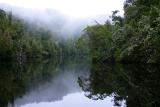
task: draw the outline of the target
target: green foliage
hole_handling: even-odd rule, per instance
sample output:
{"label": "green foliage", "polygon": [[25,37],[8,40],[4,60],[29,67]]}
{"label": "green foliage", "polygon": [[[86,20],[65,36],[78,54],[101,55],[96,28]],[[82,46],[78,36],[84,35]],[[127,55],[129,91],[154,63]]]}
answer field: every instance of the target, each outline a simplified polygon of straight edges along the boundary
{"label": "green foliage", "polygon": [[107,21],[107,23],[103,25],[98,24],[93,26],[87,27],[85,31],[85,35],[89,37],[91,53],[93,59],[104,61],[112,59],[114,61],[136,62],[151,63],[159,63],[160,55],[160,5],[160,1],[158,0],[127,0],[124,5],[124,17],[119,16],[117,15],[118,11],[113,11],[113,13],[111,17],[112,21],[112,22]]}
{"label": "green foliage", "polygon": [[[110,58],[112,58],[112,55],[108,53],[112,53],[112,49],[113,50],[111,47],[113,43],[112,38],[111,40],[112,31],[112,27],[111,23],[107,22],[106,24],[102,25],[96,25],[89,27],[88,26],[85,30],[86,35],[89,37],[89,41],[90,53],[93,53],[91,54],[93,58],[93,59],[98,60],[102,60]],[[106,57],[105,55],[106,53]]]}
{"label": "green foliage", "polygon": [[35,24],[31,25],[24,21],[12,15],[12,13],[9,13],[4,11],[0,9],[0,60],[16,60],[14,59],[22,60],[28,58],[35,58],[50,57],[58,55],[73,55],[81,53],[81,52],[86,53],[88,53],[84,51],[86,51],[87,47],[84,41],[77,38],[69,38],[67,39],[59,38],[56,33],[53,33],[45,28],[41,27],[37,27]]}
{"label": "green foliage", "polygon": [[83,35],[79,38],[78,39],[75,44],[76,46],[76,54],[81,54],[79,55],[88,54],[90,50],[89,49],[89,45],[88,41],[89,41],[87,37],[88,36]]}

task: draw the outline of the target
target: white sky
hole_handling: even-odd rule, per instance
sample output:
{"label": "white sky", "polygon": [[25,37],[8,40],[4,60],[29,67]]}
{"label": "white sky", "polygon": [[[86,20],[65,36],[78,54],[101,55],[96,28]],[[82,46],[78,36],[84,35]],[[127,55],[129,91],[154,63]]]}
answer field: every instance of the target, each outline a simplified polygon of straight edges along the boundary
{"label": "white sky", "polygon": [[111,14],[111,11],[116,10],[120,10],[122,14],[124,0],[0,0],[0,3],[3,3],[20,7],[36,9],[52,9],[57,10],[62,13],[66,15],[79,18],[83,18],[88,17],[107,14]]}

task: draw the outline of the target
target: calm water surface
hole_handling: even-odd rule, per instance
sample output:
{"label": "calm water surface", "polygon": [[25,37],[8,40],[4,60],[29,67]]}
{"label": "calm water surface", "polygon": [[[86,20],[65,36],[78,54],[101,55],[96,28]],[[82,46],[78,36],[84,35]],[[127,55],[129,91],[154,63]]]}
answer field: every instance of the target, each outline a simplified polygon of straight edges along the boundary
{"label": "calm water surface", "polygon": [[0,107],[112,107],[116,106],[125,107],[158,107],[160,100],[160,71],[159,67],[155,66],[145,65],[128,65],[114,64],[94,63],[90,61],[86,58],[63,58],[59,59],[28,62],[24,64],[10,63],[0,63]]}

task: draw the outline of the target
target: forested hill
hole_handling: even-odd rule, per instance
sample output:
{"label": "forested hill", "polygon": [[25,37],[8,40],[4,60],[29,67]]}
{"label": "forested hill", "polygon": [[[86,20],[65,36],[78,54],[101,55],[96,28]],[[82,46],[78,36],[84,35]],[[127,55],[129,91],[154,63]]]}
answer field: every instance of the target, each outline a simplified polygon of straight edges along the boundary
{"label": "forested hill", "polygon": [[35,58],[50,57],[58,55],[69,55],[82,54],[86,54],[88,50],[82,46],[84,40],[78,39],[78,37],[72,38],[72,36],[64,39],[65,38],[60,38],[56,31],[55,34],[53,31],[58,29],[54,29],[50,30],[51,28],[48,29],[44,27],[41,25],[43,27],[37,27],[36,25],[32,24],[32,25],[29,23],[17,17],[10,12],[5,12],[4,10],[0,9],[0,61],[5,60],[23,60],[29,58]]}
{"label": "forested hill", "polygon": [[112,21],[106,21],[106,23],[102,25],[103,24],[99,24],[92,26],[90,26],[85,29],[85,36],[89,37],[90,50],[93,60],[98,61],[114,61],[133,62],[154,63],[159,63],[160,61],[160,0],[126,0],[124,4],[124,17],[119,16],[117,15],[118,11],[113,11],[113,13],[111,17]]}
{"label": "forested hill", "polygon": [[26,58],[45,57],[49,57],[57,55],[79,55],[88,54],[89,51],[93,61],[111,61],[130,62],[153,63],[160,63],[160,4],[160,0],[126,0],[124,4],[124,16],[118,16],[118,10],[114,11],[111,16],[111,21],[107,20],[105,24],[101,24],[97,23],[96,25],[89,26],[84,29],[83,35],[79,38],[75,38],[59,39],[57,33],[52,33],[49,29],[37,28],[36,26],[30,25],[24,21],[16,17],[11,13],[0,10],[0,60],[16,59],[20,60]]}

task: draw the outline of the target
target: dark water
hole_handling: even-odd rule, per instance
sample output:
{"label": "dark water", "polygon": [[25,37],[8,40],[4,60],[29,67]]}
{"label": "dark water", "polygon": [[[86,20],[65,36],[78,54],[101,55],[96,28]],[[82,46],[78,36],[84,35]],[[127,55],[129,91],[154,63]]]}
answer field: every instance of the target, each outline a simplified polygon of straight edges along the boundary
{"label": "dark water", "polygon": [[125,107],[160,107],[160,67],[148,65],[130,65],[126,64],[124,65],[118,64],[114,64],[94,63],[83,57],[79,58],[64,58],[49,60],[32,61],[24,64],[10,63],[0,63],[0,107],[112,107],[116,106]]}

